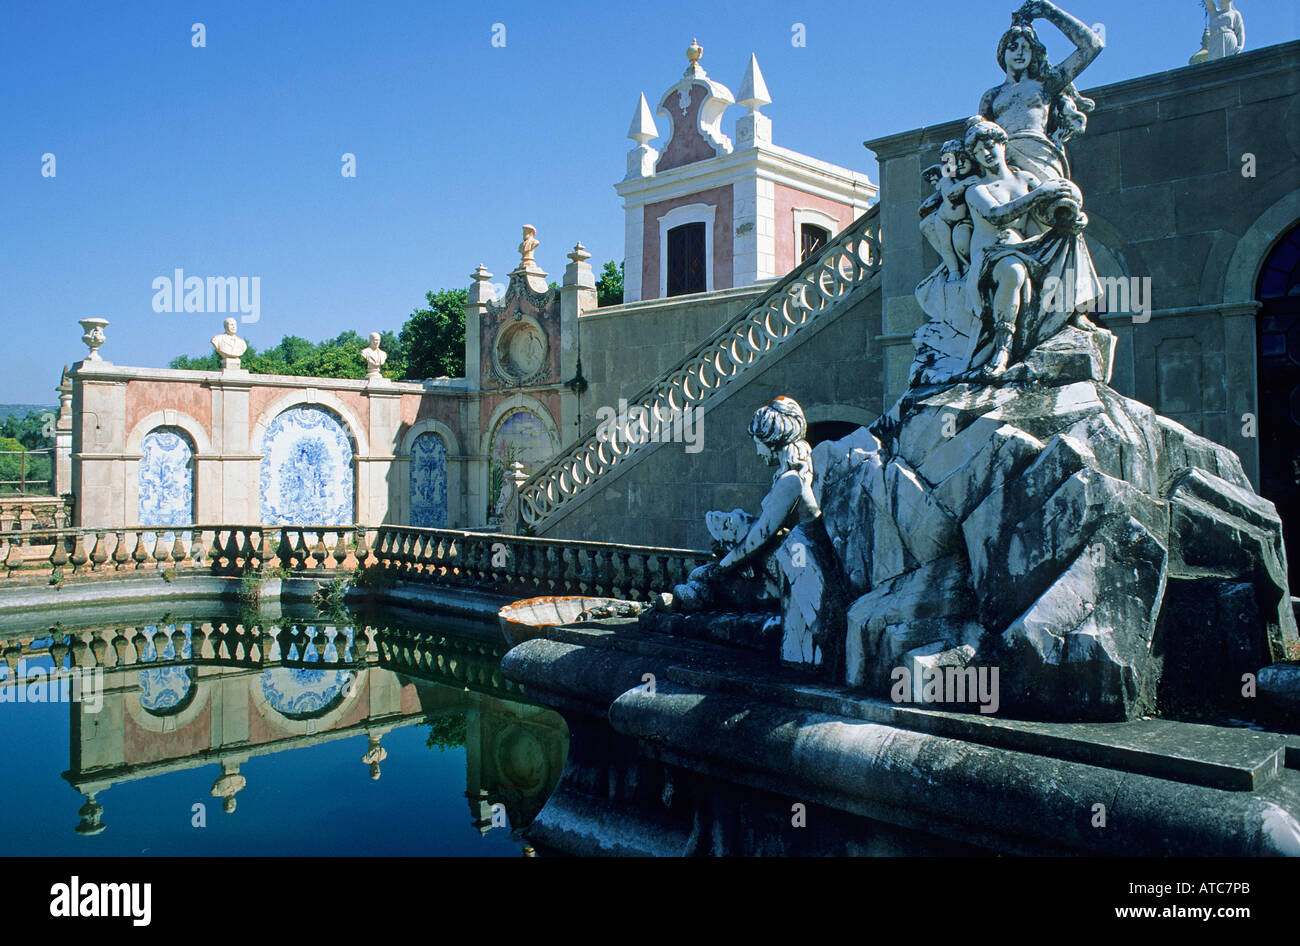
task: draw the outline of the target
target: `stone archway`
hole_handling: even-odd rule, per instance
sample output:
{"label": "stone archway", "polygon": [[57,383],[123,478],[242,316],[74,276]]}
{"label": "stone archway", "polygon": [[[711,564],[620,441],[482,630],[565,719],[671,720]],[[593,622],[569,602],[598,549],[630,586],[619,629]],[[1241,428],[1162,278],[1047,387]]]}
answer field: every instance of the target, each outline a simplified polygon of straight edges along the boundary
{"label": "stone archway", "polygon": [[1300,586],[1300,401],[1300,221],[1296,222],[1268,251],[1256,281],[1255,296],[1260,305],[1256,321],[1258,351],[1260,484],[1260,493],[1275,504],[1283,521],[1292,589]]}

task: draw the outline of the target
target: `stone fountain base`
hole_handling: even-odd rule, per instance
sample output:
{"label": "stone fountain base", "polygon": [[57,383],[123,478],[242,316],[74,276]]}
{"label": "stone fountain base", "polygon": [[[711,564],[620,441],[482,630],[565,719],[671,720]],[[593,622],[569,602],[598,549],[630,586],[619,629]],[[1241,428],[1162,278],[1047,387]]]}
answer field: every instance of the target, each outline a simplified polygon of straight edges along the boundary
{"label": "stone fountain base", "polygon": [[864,698],[845,687],[818,684],[740,649],[647,633],[631,618],[557,626],[509,651],[501,664],[505,676],[526,686],[530,698],[561,711],[571,731],[571,752],[560,786],[528,832],[534,844],[565,853],[657,855],[716,854],[1105,854],[1131,856],[1300,856],[1300,734],[1153,719],[1116,723],[1043,723]]}

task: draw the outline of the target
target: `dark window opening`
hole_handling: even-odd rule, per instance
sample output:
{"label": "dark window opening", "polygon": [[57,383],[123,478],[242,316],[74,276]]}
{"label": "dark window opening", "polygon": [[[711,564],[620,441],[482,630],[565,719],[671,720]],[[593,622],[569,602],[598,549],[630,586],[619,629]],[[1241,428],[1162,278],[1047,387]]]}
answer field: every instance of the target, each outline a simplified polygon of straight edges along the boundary
{"label": "dark window opening", "polygon": [[674,227],[667,232],[667,278],[666,297],[706,291],[706,244],[705,225],[702,221]]}
{"label": "dark window opening", "polygon": [[819,254],[829,241],[830,233],[827,229],[814,224],[804,223],[800,228],[801,253],[800,258],[801,263],[813,256]]}

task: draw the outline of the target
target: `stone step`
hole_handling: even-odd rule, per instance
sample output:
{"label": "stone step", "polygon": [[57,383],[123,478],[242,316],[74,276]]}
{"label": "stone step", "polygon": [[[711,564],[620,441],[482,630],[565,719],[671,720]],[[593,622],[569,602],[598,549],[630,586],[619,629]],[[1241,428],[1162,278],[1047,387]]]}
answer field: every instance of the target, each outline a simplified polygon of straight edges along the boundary
{"label": "stone step", "polygon": [[720,670],[672,666],[668,678],[696,688],[746,695],[758,700],[992,746],[1224,790],[1253,792],[1278,776],[1283,767],[1300,768],[1300,736],[1248,729],[1155,719],[1113,723],[1043,723],[929,709],[859,697],[838,688],[757,679]]}

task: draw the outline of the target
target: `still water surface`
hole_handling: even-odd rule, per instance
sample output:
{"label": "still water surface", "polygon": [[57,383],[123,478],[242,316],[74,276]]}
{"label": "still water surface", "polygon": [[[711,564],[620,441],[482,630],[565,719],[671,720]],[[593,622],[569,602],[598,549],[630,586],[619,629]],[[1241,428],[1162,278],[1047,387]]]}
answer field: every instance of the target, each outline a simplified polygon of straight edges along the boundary
{"label": "still water surface", "polygon": [[[314,613],[241,616],[199,605],[182,615],[119,610],[110,615],[63,615],[64,624],[0,625],[6,667],[0,685],[0,799],[0,854],[73,856],[374,855],[518,856],[532,851],[516,832],[534,818],[558,780],[568,746],[567,730],[557,713],[532,705],[498,671],[505,647],[495,629],[430,622],[412,615],[323,618]],[[71,700],[72,682],[52,684],[46,672],[55,666],[79,668],[79,700]]]}

